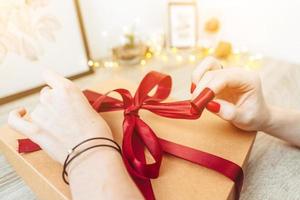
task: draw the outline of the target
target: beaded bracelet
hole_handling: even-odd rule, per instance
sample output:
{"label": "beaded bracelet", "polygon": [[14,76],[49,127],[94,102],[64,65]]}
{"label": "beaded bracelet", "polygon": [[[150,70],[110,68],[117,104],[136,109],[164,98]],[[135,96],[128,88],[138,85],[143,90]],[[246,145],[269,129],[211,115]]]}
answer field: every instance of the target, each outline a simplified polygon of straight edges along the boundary
{"label": "beaded bracelet", "polygon": [[[100,147],[107,147],[112,148],[116,150],[122,155],[121,147],[120,147],[118,143],[117,143],[113,140],[109,138],[103,137],[97,137],[93,138],[90,138],[83,141],[78,144],[68,151],[68,154],[64,162],[63,167],[62,176],[63,180],[66,184],[70,184],[69,183],[66,178],[68,175],[67,168],[72,161],[79,156],[85,152],[92,149]],[[76,152],[75,150],[82,145],[93,140],[105,140],[110,142],[114,144],[115,145],[105,144],[100,144],[91,146],[82,150],[78,152],[73,156],[71,155],[75,152]]]}

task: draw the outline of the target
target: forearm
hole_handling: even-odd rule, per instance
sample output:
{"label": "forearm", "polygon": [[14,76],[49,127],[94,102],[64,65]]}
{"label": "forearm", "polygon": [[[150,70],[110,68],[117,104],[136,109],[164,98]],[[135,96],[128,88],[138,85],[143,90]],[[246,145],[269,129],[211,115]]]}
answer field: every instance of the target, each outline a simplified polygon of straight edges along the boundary
{"label": "forearm", "polygon": [[284,109],[272,106],[270,106],[269,109],[269,119],[267,123],[264,127],[262,131],[279,138],[299,147],[300,147],[300,113],[299,111],[291,110]]}
{"label": "forearm", "polygon": [[142,199],[141,195],[137,188],[129,176],[122,161],[122,159],[119,153],[113,149],[100,148],[90,153],[84,157],[80,157],[76,158],[76,163],[72,164],[69,174],[69,178],[72,195],[74,200],[112,199]]}

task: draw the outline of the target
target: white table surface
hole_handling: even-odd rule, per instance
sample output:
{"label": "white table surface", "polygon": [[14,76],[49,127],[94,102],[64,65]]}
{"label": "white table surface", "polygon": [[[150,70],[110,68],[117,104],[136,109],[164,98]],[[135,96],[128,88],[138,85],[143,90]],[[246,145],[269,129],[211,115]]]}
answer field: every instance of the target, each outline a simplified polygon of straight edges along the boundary
{"label": "white table surface", "polygon": [[[300,150],[289,145],[279,140],[269,136],[263,133],[259,133],[256,140],[248,163],[246,168],[244,185],[241,197],[241,200],[293,200],[300,199]],[[264,92],[268,102],[277,105],[288,108],[300,109],[300,65],[295,65],[266,58],[262,62],[262,66],[258,71],[262,79]],[[193,66],[180,66],[174,67],[165,65],[163,66],[153,61],[146,66],[107,68],[98,68],[94,74],[86,76],[75,81],[79,86],[83,89],[94,82],[101,81],[115,77],[119,77],[131,80],[138,83],[144,74],[151,70],[159,70],[169,73],[174,78],[174,88],[171,95],[176,98],[183,99],[189,98],[190,76]],[[33,193],[9,165],[3,155],[0,154],[0,200],[31,200],[36,198]],[[14,108],[24,106],[30,110],[32,110],[38,101],[38,93],[0,106],[0,125],[6,122],[8,112]]]}

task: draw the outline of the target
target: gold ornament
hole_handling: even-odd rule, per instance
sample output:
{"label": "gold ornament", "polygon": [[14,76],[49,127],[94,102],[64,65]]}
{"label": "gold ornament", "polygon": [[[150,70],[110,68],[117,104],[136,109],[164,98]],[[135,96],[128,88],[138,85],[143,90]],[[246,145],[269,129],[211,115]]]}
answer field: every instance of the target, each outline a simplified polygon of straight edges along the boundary
{"label": "gold ornament", "polygon": [[230,42],[220,41],[217,46],[215,50],[215,56],[219,58],[224,59],[228,58],[232,53],[232,46]]}
{"label": "gold ornament", "polygon": [[210,19],[205,23],[205,31],[210,33],[214,33],[218,32],[220,28],[220,24],[219,20],[215,17],[214,17]]}

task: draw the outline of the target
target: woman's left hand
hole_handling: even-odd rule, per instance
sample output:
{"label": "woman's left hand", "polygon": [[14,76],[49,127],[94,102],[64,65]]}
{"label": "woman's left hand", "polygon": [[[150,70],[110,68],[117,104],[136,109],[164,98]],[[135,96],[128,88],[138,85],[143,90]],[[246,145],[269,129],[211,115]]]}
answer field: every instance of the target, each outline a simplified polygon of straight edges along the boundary
{"label": "woman's left hand", "polygon": [[55,160],[62,164],[68,153],[68,150],[72,148],[83,140],[94,137],[104,137],[113,138],[109,127],[103,119],[91,106],[81,91],[74,83],[51,71],[46,71],[44,77],[46,82],[49,86],[43,88],[40,93],[40,102],[29,116],[25,118],[27,111],[23,108],[17,109],[10,112],[8,122],[10,126],[19,132],[25,135],[40,146],[45,151]]}

